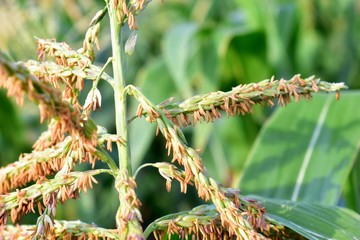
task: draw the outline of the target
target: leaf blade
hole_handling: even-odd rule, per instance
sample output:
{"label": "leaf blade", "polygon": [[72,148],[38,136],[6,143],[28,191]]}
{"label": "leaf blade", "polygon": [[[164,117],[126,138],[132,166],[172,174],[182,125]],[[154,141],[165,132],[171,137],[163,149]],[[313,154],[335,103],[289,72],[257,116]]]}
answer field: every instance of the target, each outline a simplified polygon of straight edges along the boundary
{"label": "leaf blade", "polygon": [[[342,189],[354,163],[355,156],[358,152],[358,148],[360,132],[360,112],[354,110],[360,98],[360,93],[356,91],[343,93],[341,100],[336,102],[334,97],[320,94],[315,96],[311,104],[305,101],[290,105],[283,109],[278,109],[263,128],[256,141],[248,157],[243,176],[239,185],[244,192],[273,198],[289,199],[333,205],[337,204],[340,198]],[[301,180],[296,198],[294,192],[302,166],[305,166],[304,162],[306,151],[311,145],[311,139],[317,126],[326,101],[330,101],[328,110],[325,119],[318,137],[314,149],[310,155],[310,159],[307,164],[304,178]]]}
{"label": "leaf blade", "polygon": [[330,98],[327,98],[327,99],[323,108],[319,116],[318,115],[318,120],[315,128],[312,135],[304,157],[302,163],[294,188],[291,198],[292,201],[296,201],[299,195],[299,192],[303,181],[305,176],[306,170],[308,168],[311,156],[312,156],[316,143],[318,142],[320,133],[324,125],[325,118],[328,112],[330,103],[331,103]]}
{"label": "leaf blade", "polygon": [[360,233],[358,230],[358,226],[360,226],[360,216],[354,212],[344,208],[339,207],[322,205],[309,203],[302,203],[277,199],[272,199],[255,196],[251,196],[265,206],[268,215],[279,223],[289,228],[310,239],[360,239]]}

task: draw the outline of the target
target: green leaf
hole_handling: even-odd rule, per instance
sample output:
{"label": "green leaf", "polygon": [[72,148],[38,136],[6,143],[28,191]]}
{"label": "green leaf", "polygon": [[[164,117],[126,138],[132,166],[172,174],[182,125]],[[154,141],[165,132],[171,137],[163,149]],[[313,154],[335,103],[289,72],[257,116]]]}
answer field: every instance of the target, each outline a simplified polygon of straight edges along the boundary
{"label": "green leaf", "polygon": [[217,46],[216,47],[217,52],[220,58],[224,58],[228,50],[230,44],[234,37],[248,34],[248,33],[252,32],[247,25],[243,24],[239,25],[235,25],[221,25],[214,29],[214,41]]}
{"label": "green leaf", "polygon": [[357,160],[353,167],[347,182],[346,183],[344,189],[343,197],[347,207],[357,212],[358,213],[360,213],[360,156],[357,156]]}
{"label": "green leaf", "polygon": [[0,150],[0,166],[4,166],[9,163],[13,162],[17,159],[20,152],[25,145],[26,142],[24,138],[24,128],[22,124],[19,120],[18,114],[14,106],[10,100],[6,95],[6,92],[1,89],[0,94]]}
{"label": "green leaf", "polygon": [[[243,116],[245,117],[222,118],[215,121],[214,124],[205,124],[211,130],[211,134],[203,135],[203,138],[209,138],[209,141],[205,150],[203,158],[208,171],[209,171],[210,175],[216,177],[221,182],[226,185],[232,185],[233,177],[239,173],[243,167],[244,163],[258,132],[258,127],[252,118],[252,116]],[[195,133],[198,133],[197,139],[200,139],[202,132],[200,131],[196,132],[198,127],[197,125],[195,128]],[[196,146],[196,148],[204,149],[204,146]]]}
{"label": "green leaf", "polygon": [[245,16],[245,22],[253,29],[260,29],[262,26],[262,13],[260,9],[259,8],[260,3],[265,3],[258,0],[251,1],[243,0],[236,0],[237,8],[240,13],[244,18]]}
{"label": "green leaf", "polygon": [[333,205],[338,203],[345,183],[353,166],[358,150],[360,131],[360,111],[357,111],[360,95],[359,91],[343,93],[338,102],[333,95],[317,95],[309,102],[305,101],[291,104],[285,108],[278,108],[262,129],[248,157],[243,176],[240,183],[240,188],[247,194],[254,194],[268,197]]}
{"label": "green leaf", "polygon": [[309,239],[360,239],[360,233],[359,229],[360,223],[360,216],[352,211],[344,208],[333,206],[325,206],[317,204],[292,202],[290,201],[275,199],[270,199],[259,197],[251,197],[259,201],[266,209],[268,215],[277,222],[293,230]]}
{"label": "green leaf", "polygon": [[200,32],[201,36],[200,43],[201,43],[201,47],[198,53],[201,64],[198,68],[200,72],[198,78],[201,80],[195,85],[199,92],[204,93],[217,90],[217,86],[220,80],[219,75],[220,71],[219,66],[219,58],[218,54],[215,50],[218,44],[214,38],[213,34],[214,28],[209,30],[205,30]]}
{"label": "green leaf", "polygon": [[[287,47],[291,40],[291,34],[296,26],[295,22],[296,18],[294,17],[295,9],[294,4],[288,3],[286,4],[267,1],[266,2],[257,0],[252,1],[238,0],[238,6],[244,11],[245,21],[249,27],[257,31],[262,32],[266,35],[266,44],[260,45],[261,46],[267,46],[267,62],[271,64],[276,70],[280,74],[284,76],[291,72],[292,68]],[[252,45],[243,45],[247,47]]]}
{"label": "green leaf", "polygon": [[266,47],[265,49],[266,42],[265,35],[261,32],[251,32],[249,33],[244,33],[241,35],[237,36],[232,40],[231,45],[229,50],[229,54],[234,62],[231,70],[235,73],[239,73],[235,75],[241,80],[242,83],[256,82],[260,80],[265,79],[271,74],[270,67],[266,58]]}
{"label": "green leaf", "polygon": [[[286,47],[284,38],[281,36],[281,32],[284,32],[285,29],[281,28],[282,26],[276,23],[283,22],[285,21],[279,17],[281,17],[278,12],[280,10],[277,5],[273,2],[267,2],[267,6],[265,7],[263,12],[264,16],[264,21],[267,21],[264,25],[267,36],[268,54],[268,58],[269,60],[277,70],[278,73],[284,76],[290,71],[291,72],[291,68],[289,56],[287,52],[285,47]],[[287,18],[286,22],[290,22],[293,19]],[[275,21],[278,20],[278,22]]]}
{"label": "green leaf", "polygon": [[167,33],[163,42],[163,53],[166,64],[172,77],[174,82],[178,89],[178,91],[182,93],[184,99],[191,97],[192,93],[190,82],[188,81],[186,72],[187,68],[187,62],[189,57],[194,49],[190,44],[192,39],[196,34],[198,29],[197,25],[190,23],[186,23],[174,27]]}

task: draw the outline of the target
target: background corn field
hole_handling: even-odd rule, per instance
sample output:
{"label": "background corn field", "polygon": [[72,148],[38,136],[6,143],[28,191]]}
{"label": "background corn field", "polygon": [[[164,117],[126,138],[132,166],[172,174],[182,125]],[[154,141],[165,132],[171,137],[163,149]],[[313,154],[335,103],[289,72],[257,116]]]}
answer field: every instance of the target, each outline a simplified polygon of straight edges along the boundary
{"label": "background corn field", "polygon": [[[299,72],[304,77],[315,75],[328,82],[345,82],[351,90],[343,92],[340,101],[336,102],[334,96],[318,95],[310,102],[291,104],[284,109],[270,109],[266,107],[256,107],[253,114],[217,120],[214,124],[202,124],[184,131],[191,144],[202,151],[204,162],[210,173],[225,186],[240,188],[243,194],[322,204],[343,206],[360,213],[360,165],[358,156],[360,133],[359,89],[360,85],[360,2],[356,0],[273,0],[269,1],[253,0],[200,0],[196,1],[188,0],[154,0],[138,18],[138,40],[134,54],[126,59],[126,77],[128,82],[140,87],[145,95],[156,104],[173,96],[179,100],[198,94],[219,90],[228,91],[233,86],[263,80],[272,76],[288,78]],[[40,0],[18,1],[3,0],[0,9],[0,47],[18,61],[36,57],[36,46],[34,36],[45,38],[54,37],[59,41],[66,41],[75,49],[80,48],[89,22],[98,9],[103,8],[103,1]],[[27,104],[19,110],[1,89],[0,94],[0,167],[16,160],[20,152],[29,152],[33,143],[45,126],[40,126],[36,105]],[[164,180],[152,169],[145,169],[138,177],[138,195],[143,204],[142,211],[145,224],[163,215],[192,208],[200,203],[192,188],[186,195],[180,193],[176,185],[170,193],[166,193]],[[98,185],[74,203],[71,199],[64,208],[58,207],[57,218],[76,219],[114,229],[114,217],[117,206],[117,194],[110,179],[104,176]],[[161,161],[167,159],[163,139],[155,137],[155,128],[139,118],[131,124],[132,159],[134,168],[145,162]],[[103,97],[102,112],[95,113],[94,119],[109,130],[114,129],[113,95],[106,85],[100,85]],[[100,49],[96,62],[104,63],[110,55],[110,31],[105,27],[101,31]],[[137,105],[131,102],[130,115],[134,115]],[[22,222],[34,222],[36,218],[28,216]],[[82,168],[90,168],[84,164]]]}

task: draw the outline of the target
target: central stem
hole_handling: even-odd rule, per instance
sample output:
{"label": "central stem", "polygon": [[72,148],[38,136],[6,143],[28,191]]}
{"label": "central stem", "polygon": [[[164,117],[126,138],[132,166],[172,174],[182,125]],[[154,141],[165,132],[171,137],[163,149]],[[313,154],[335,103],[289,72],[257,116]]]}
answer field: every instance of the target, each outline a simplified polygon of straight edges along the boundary
{"label": "central stem", "polygon": [[109,9],[111,38],[113,61],[112,60],[113,67],[114,81],[114,95],[115,107],[116,127],[116,131],[117,135],[124,139],[126,143],[117,143],[118,152],[119,160],[119,165],[120,169],[126,168],[131,175],[130,152],[129,139],[128,135],[127,116],[126,95],[124,91],[125,83],[123,71],[122,67],[122,52],[120,38],[121,24],[119,24],[116,14],[114,4],[113,6],[114,1],[109,1]]}

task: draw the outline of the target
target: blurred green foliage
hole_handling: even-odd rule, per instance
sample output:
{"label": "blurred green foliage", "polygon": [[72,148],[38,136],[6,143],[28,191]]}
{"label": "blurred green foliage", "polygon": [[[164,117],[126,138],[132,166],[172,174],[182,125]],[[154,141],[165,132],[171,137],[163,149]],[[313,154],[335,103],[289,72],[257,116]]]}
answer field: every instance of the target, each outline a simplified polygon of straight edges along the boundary
{"label": "blurred green foliage", "polygon": [[[299,72],[304,76],[314,75],[330,82],[344,82],[352,89],[360,88],[360,49],[357,45],[360,41],[360,19],[356,17],[360,12],[360,2],[355,0],[273,0],[269,1],[249,0],[169,0],[163,1],[154,0],[138,18],[138,40],[134,54],[126,59],[126,73],[127,81],[136,85],[156,104],[170,97],[180,100],[195,94],[219,90],[229,90],[233,86],[263,80],[272,76],[288,78]],[[75,49],[80,48],[88,24],[95,13],[104,6],[104,1],[20,0],[16,1],[4,0],[0,8],[1,35],[0,48],[17,60],[36,58],[36,47],[34,37],[55,38],[59,41],[65,41]],[[210,173],[226,186],[237,187],[237,177],[242,174],[244,163],[263,124],[273,110],[257,107],[252,115],[219,120],[212,124],[202,124],[192,129],[186,127],[185,132],[191,144],[203,151],[204,161]],[[19,111],[0,91],[0,164],[4,165],[17,159],[17,154],[28,149],[43,129],[38,123],[37,110],[29,103]],[[166,194],[165,183],[153,169],[142,171],[138,178],[138,191],[146,224],[155,218],[171,212],[188,209],[199,202],[192,188],[185,196],[174,189],[170,194]],[[106,227],[113,227],[113,218],[117,206],[116,193],[110,180],[105,178],[100,180],[100,186],[81,197],[72,208],[70,203],[58,213],[59,218],[78,219]],[[132,156],[134,168],[145,162],[163,161],[167,159],[163,139],[155,137],[155,128],[141,119],[133,122],[131,126]],[[97,123],[106,126],[110,132],[114,130],[113,95],[106,86],[99,85],[103,98],[103,112],[96,113],[94,117]],[[106,21],[102,24],[100,43],[101,49],[97,54],[96,62],[103,64],[110,55],[109,30]],[[351,196],[360,194],[358,181],[349,180],[346,193]],[[346,197],[347,206],[359,212],[359,205]],[[130,115],[135,115],[136,103],[130,101]],[[359,179],[359,173],[352,171],[352,179]],[[125,40],[130,31],[124,31],[123,36]]]}

